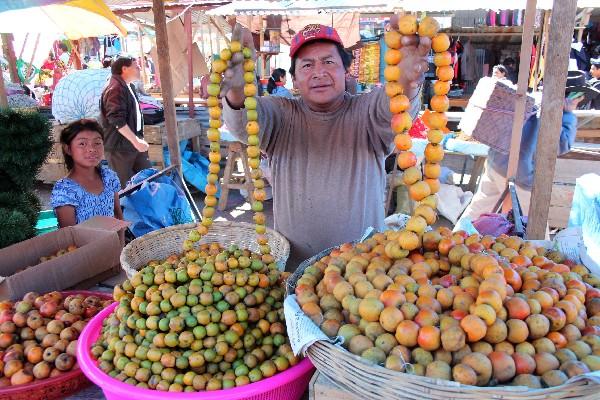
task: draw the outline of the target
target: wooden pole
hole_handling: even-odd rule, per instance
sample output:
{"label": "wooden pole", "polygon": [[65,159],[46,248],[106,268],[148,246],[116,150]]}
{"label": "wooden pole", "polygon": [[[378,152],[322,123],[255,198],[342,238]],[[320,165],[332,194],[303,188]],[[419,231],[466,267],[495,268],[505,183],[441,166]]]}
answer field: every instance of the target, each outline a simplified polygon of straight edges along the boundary
{"label": "wooden pole", "polygon": [[30,60],[29,64],[26,71],[25,78],[24,76],[25,80],[25,84],[31,72],[31,70],[33,66],[33,61],[38,47],[41,34],[38,33],[38,34],[35,41],[34,46]]}
{"label": "wooden pole", "polygon": [[0,71],[0,109],[4,108],[8,108],[8,103],[7,96],[5,88],[4,76],[1,70]]}
{"label": "wooden pole", "polygon": [[18,83],[19,81],[18,73],[16,65],[16,61],[17,61],[14,49],[14,37],[12,33],[1,33],[2,40],[2,44],[4,57],[7,59],[9,71],[10,78],[12,83]]}
{"label": "wooden pole", "polygon": [[214,56],[213,44],[212,35],[212,31],[210,21],[210,17],[208,17],[209,19],[207,23],[209,40],[210,50],[210,57],[212,58],[213,54]]}
{"label": "wooden pole", "polygon": [[138,27],[139,49],[140,64],[141,70],[141,76],[143,84],[146,85],[148,84],[148,77],[146,69],[146,65],[145,56],[143,49],[143,40],[142,27],[140,23],[138,21],[137,25]]}
{"label": "wooden pole", "polygon": [[[547,37],[548,25],[550,17],[551,12],[547,10],[544,13],[544,18],[542,28],[540,33],[540,37],[536,51],[536,62],[534,74],[534,79],[533,90],[534,92],[538,90],[538,85],[540,80],[541,72],[541,64],[540,60],[545,56],[545,48],[547,45]],[[544,60],[545,63],[545,57]]]}
{"label": "wooden pole", "polygon": [[569,60],[570,46],[573,33],[573,26],[577,5],[577,0],[555,0],[553,6],[552,21],[549,26],[548,59],[553,61],[546,64],[542,100],[540,126],[536,148],[534,177],[527,231],[527,239],[544,239],[547,225],[559,140],[561,131],[564,102],[564,94]]}
{"label": "wooden pole", "polygon": [[153,12],[155,25],[156,39],[156,44],[158,56],[158,65],[160,73],[162,95],[165,114],[165,122],[167,133],[167,139],[171,165],[177,165],[179,168],[179,173],[181,173],[180,153],[177,126],[175,105],[174,100],[172,74],[171,75],[168,37],[165,11],[163,0],[153,0]]}
{"label": "wooden pole", "polygon": [[532,51],[534,24],[536,9],[536,0],[527,0],[524,18],[523,32],[520,56],[519,70],[517,88],[517,99],[515,103],[514,117],[513,121],[511,141],[506,179],[506,185],[508,188],[508,180],[516,175],[519,158],[519,151],[522,135],[523,119],[524,119],[530,68],[530,64]]}
{"label": "wooden pole", "polygon": [[28,40],[29,34],[30,33],[26,33],[23,43],[21,48],[20,53],[18,58],[21,59],[22,59],[23,54]]}
{"label": "wooden pole", "polygon": [[185,14],[184,20],[184,24],[187,41],[188,69],[188,109],[189,117],[192,118],[194,117],[194,103],[193,96],[194,98],[193,87],[193,53],[192,49],[195,45],[193,40],[192,29],[192,13],[191,9],[188,9]]}

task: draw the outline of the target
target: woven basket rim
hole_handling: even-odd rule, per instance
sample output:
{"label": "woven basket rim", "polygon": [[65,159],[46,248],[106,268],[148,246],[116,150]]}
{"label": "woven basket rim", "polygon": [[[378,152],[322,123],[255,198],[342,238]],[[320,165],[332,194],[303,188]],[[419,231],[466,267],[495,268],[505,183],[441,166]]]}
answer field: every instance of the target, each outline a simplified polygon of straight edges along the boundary
{"label": "woven basket rim", "polygon": [[[198,226],[198,223],[193,222],[184,224],[175,225],[153,231],[135,239],[126,245],[123,249],[120,256],[120,261],[122,269],[127,273],[141,269],[144,265],[130,265],[129,256],[133,251],[134,247],[140,247],[152,242],[162,236],[167,235],[171,232],[188,232]],[[289,255],[290,243],[283,235],[271,228],[266,228],[266,233],[270,238],[269,242],[273,251],[274,243],[279,246],[272,253],[279,265],[285,265]],[[238,229],[242,228],[250,232],[254,232],[254,225],[246,222],[228,221],[214,221],[213,226],[220,229]],[[218,243],[225,244],[223,240],[223,236],[215,236],[214,229],[209,229],[208,233],[201,238],[198,244],[205,243]],[[181,253],[182,249],[173,249],[174,253]]]}

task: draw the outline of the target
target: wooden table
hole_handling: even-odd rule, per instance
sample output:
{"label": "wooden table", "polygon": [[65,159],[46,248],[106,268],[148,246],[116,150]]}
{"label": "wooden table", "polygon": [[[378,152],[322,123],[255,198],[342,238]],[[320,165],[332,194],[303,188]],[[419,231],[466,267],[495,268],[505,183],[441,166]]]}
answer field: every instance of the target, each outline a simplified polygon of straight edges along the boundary
{"label": "wooden table", "polygon": [[466,108],[469,101],[469,98],[449,98],[449,106],[451,107],[455,107]]}

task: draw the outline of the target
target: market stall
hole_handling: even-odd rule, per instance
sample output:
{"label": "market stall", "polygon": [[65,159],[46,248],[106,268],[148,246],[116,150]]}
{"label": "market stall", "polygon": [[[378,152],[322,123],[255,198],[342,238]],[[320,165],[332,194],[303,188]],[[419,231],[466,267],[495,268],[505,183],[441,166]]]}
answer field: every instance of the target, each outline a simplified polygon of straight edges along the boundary
{"label": "market stall", "polygon": [[[384,49],[371,44],[360,58],[377,59],[363,64],[362,77],[384,85],[392,116],[391,125],[400,177],[416,207],[383,232],[366,231],[362,238],[322,250],[300,264],[293,274],[283,272],[290,253],[290,242],[267,222],[265,176],[260,161],[260,133],[255,60],[248,44],[232,37],[212,63],[207,111],[208,166],[202,220],[198,223],[170,226],[137,238],[123,247],[120,237],[121,224],[69,227],[0,250],[7,278],[0,283],[0,298],[16,300],[0,302],[0,345],[3,364],[0,396],[32,398],[34,384],[42,397],[59,397],[88,379],[95,385],[84,398],[203,399],[301,399],[308,387],[310,399],[401,399],[496,398],[530,400],[541,399],[594,398],[600,387],[600,269],[587,253],[581,237],[568,230],[551,241],[532,241],[513,235],[483,235],[437,225],[441,202],[440,181],[442,161],[460,142],[447,136],[450,83],[454,75],[448,49],[452,41],[432,16],[406,14],[383,36]],[[253,184],[251,205],[255,225],[220,220],[215,217],[222,152],[221,83],[235,60],[249,75],[244,90],[247,171]],[[555,172],[559,105],[555,104],[564,88],[570,30],[562,29],[572,23],[577,2],[569,0],[554,3],[547,56],[557,62],[545,67],[545,84],[534,196],[536,219],[553,212],[546,188]],[[424,116],[428,131],[420,141],[411,136],[413,121],[408,112],[410,101],[399,83],[402,38],[417,33],[432,40],[437,91]],[[173,165],[179,166],[179,142],[202,128],[192,104],[190,80],[190,116],[179,122],[176,114],[165,8],[161,0],[152,1],[166,122],[144,133],[162,155],[165,138]],[[87,294],[57,293],[88,278],[100,262],[110,271],[118,263],[126,275],[113,289],[112,302]],[[528,68],[521,68],[517,91],[524,100],[513,106],[516,124],[502,129],[520,133]],[[531,41],[535,0],[527,0],[522,54]],[[2,153],[1,162],[17,166],[21,160]],[[324,229],[329,220],[308,221],[315,230]],[[538,236],[539,221],[534,221],[531,237]],[[188,79],[194,74],[189,50]],[[424,10],[434,3],[422,0]],[[573,177],[581,172],[566,168]],[[73,368],[73,376],[62,373]]]}

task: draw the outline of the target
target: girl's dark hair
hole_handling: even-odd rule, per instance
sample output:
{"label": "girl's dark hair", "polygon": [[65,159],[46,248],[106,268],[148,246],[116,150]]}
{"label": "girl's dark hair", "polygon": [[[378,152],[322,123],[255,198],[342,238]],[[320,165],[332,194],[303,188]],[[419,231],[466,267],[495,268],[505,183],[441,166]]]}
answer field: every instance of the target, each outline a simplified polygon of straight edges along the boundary
{"label": "girl's dark hair", "polygon": [[273,71],[273,72],[270,78],[269,79],[267,86],[267,93],[272,94],[276,87],[276,83],[280,81],[281,78],[286,76],[286,72],[283,68],[278,68]]}
{"label": "girl's dark hair", "polygon": [[[327,40],[316,40],[309,43],[316,43],[322,42],[327,43],[331,43],[335,45],[337,49],[343,64],[345,70],[348,70],[351,64],[354,57],[350,52],[346,51],[344,47],[341,44]],[[295,68],[296,64],[297,56],[294,56],[291,61],[291,63],[289,71],[292,77],[295,77]]]}
{"label": "girl's dark hair", "polygon": [[[68,124],[62,131],[60,137],[60,143],[64,145],[69,146],[74,138],[81,132],[86,130],[98,132],[104,141],[104,134],[100,124],[96,120],[90,119],[79,119],[81,120],[74,121]],[[74,166],[74,162],[71,156],[67,153],[63,147],[62,151],[66,166],[68,171],[72,170]]]}
{"label": "girl's dark hair", "polygon": [[494,66],[492,71],[498,70],[506,76],[508,76],[508,72],[507,68],[503,65],[499,64]]}

